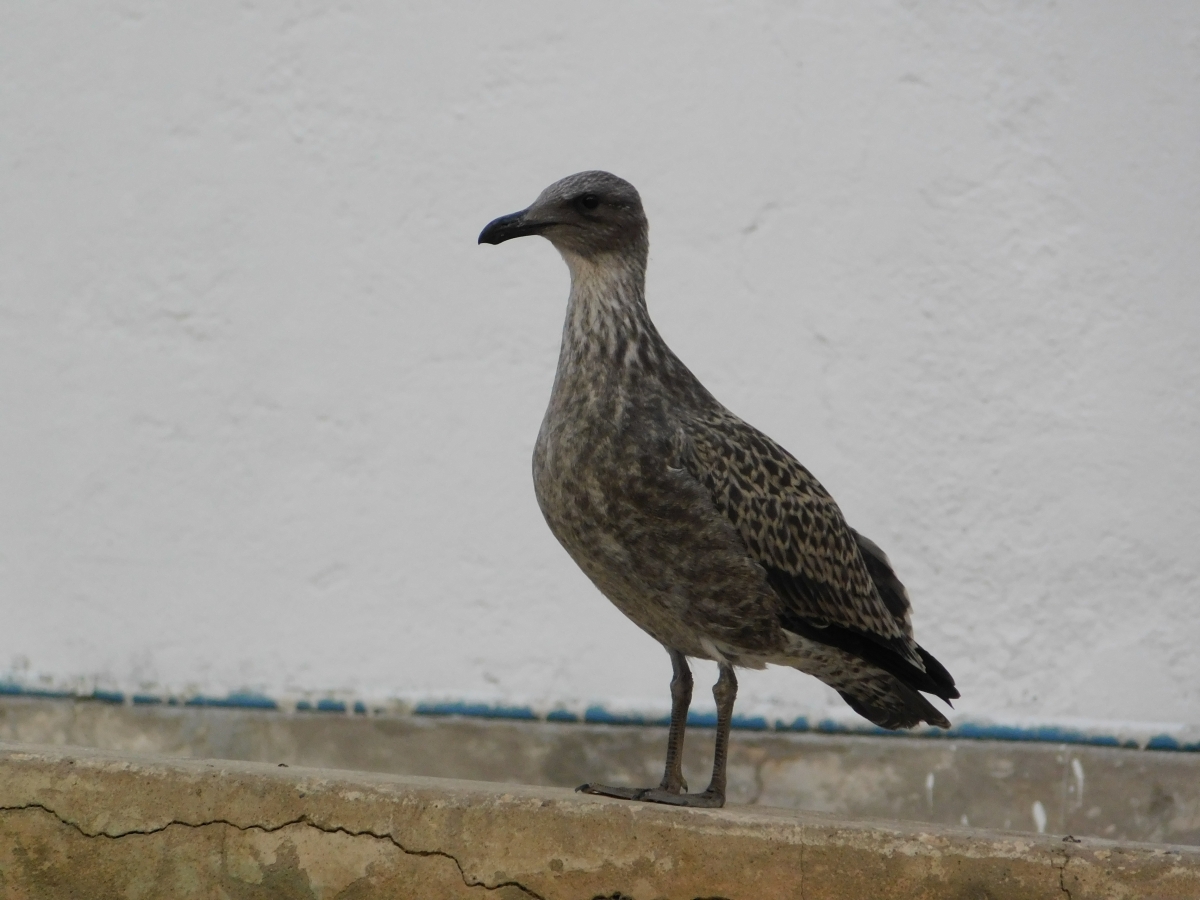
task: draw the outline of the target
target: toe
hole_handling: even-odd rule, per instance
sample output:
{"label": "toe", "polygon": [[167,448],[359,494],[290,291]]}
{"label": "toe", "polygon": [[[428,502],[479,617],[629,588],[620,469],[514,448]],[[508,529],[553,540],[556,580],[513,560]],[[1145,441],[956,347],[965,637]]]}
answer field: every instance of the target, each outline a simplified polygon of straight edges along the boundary
{"label": "toe", "polygon": [[681,793],[673,793],[658,789],[654,789],[644,792],[638,799],[644,801],[693,808],[718,808],[724,806],[724,797],[713,793],[707,792],[695,794]]}
{"label": "toe", "polygon": [[586,783],[576,788],[577,792],[628,800],[638,800],[649,789],[611,786],[593,783]]}

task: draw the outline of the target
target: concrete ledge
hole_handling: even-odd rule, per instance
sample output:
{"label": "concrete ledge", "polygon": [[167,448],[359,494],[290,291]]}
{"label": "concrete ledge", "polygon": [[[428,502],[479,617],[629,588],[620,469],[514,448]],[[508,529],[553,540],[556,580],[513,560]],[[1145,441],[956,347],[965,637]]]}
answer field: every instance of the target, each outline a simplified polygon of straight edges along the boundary
{"label": "concrete ledge", "polygon": [[368,898],[372,897],[627,898],[805,898],[964,898],[996,900],[1115,898],[1190,900],[1200,896],[1200,849],[1084,840],[1076,844],[1045,836],[862,822],[764,809],[682,810],[579,795],[566,790],[239,763],[109,755],[80,749],[9,745],[0,749],[0,894],[28,898],[91,897]]}
{"label": "concrete ledge", "polygon": [[[1200,845],[1200,754],[1043,743],[780,733],[742,731],[733,735],[729,768],[730,803],[828,812],[844,819],[896,819],[933,824],[1090,836],[1125,841]],[[188,707],[120,705],[90,701],[0,697],[0,741],[79,746],[168,757],[213,758],[570,788],[590,779],[612,783],[654,783],[661,775],[666,729],[405,715],[377,716]],[[712,731],[696,727],[685,742],[684,772],[690,783],[705,784],[711,768]]]}

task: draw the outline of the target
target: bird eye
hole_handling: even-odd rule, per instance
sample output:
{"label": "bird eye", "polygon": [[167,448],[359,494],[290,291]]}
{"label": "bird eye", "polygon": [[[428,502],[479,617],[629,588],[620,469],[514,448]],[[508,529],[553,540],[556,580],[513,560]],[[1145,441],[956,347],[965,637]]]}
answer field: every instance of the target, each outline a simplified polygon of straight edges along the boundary
{"label": "bird eye", "polygon": [[600,205],[600,198],[596,195],[592,193],[586,193],[579,198],[579,203],[585,210],[594,210]]}

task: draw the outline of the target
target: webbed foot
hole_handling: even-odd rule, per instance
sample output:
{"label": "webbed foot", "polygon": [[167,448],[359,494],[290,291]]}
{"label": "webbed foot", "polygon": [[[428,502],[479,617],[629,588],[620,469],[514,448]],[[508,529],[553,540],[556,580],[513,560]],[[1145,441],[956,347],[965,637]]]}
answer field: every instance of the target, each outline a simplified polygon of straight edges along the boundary
{"label": "webbed foot", "polygon": [[657,788],[638,788],[616,787],[592,783],[588,783],[576,788],[578,792],[644,802],[652,802],[691,808],[721,808],[724,804],[724,796],[711,790],[700,793],[679,793]]}
{"label": "webbed foot", "polygon": [[635,788],[610,786],[594,783],[586,783],[576,788],[576,792],[580,792],[629,800],[639,800],[650,788]]}

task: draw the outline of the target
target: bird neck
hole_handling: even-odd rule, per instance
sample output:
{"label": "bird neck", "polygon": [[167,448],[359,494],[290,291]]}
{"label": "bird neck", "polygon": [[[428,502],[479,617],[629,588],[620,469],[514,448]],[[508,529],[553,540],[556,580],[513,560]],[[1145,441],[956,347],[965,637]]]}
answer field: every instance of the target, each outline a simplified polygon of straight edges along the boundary
{"label": "bird neck", "polygon": [[645,296],[646,251],[583,257],[567,252],[562,253],[571,273],[571,287],[564,330],[560,365],[587,360],[625,368],[634,362],[646,344],[656,345],[662,341],[649,317]]}
{"label": "bird neck", "polygon": [[548,414],[593,415],[612,423],[620,421],[634,399],[670,392],[677,406],[703,409],[719,405],[668,347],[649,317],[645,297],[646,251],[643,246],[639,252],[620,255],[581,257],[562,252],[571,272],[571,288],[558,365]]}

